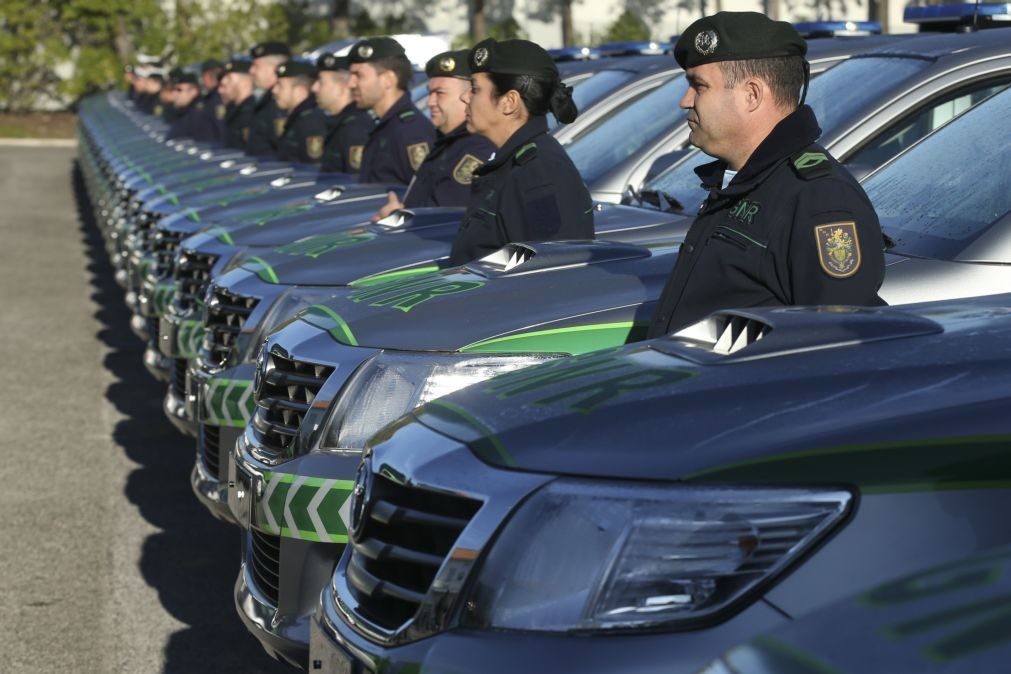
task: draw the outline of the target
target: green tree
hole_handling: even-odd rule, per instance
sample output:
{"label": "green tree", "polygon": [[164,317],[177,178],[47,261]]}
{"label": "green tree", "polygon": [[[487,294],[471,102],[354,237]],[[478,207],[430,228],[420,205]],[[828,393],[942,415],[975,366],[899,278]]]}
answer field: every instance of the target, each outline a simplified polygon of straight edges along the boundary
{"label": "green tree", "polygon": [[0,109],[17,111],[30,109],[40,97],[57,98],[60,93],[61,80],[54,70],[69,54],[59,29],[59,16],[57,10],[48,4],[25,0],[0,0]]}
{"label": "green tree", "polygon": [[651,37],[649,28],[645,21],[638,15],[627,9],[610,25],[601,37],[601,42],[646,41]]}

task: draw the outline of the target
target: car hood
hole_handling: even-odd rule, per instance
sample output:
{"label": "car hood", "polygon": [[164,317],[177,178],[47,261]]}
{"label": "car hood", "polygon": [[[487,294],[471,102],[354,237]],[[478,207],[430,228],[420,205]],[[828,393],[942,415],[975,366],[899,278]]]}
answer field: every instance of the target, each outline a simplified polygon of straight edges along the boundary
{"label": "car hood", "polygon": [[[803,478],[827,482],[855,482],[867,488],[884,488],[898,483],[935,489],[932,465],[972,482],[1011,478],[1006,448],[1011,436],[1008,380],[1011,375],[1011,295],[892,308],[785,308],[717,313],[695,329],[695,341],[675,336],[588,354],[510,373],[452,394],[415,411],[415,420],[469,446],[481,459],[504,468],[614,478],[725,481],[748,479],[771,482]],[[715,335],[734,338],[746,347],[726,355],[708,341]]]}

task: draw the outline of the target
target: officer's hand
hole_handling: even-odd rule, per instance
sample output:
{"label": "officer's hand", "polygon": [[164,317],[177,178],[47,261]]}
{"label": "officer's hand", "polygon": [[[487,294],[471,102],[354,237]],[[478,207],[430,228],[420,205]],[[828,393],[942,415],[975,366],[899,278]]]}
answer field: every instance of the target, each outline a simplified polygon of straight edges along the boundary
{"label": "officer's hand", "polygon": [[375,222],[387,216],[393,212],[404,207],[403,203],[398,198],[395,192],[389,190],[388,195],[388,201],[370,221]]}

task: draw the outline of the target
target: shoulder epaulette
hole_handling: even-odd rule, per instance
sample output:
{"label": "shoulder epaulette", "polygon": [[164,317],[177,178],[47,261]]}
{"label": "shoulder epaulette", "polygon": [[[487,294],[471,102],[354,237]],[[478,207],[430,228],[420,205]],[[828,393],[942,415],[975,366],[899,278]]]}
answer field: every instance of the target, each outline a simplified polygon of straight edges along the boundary
{"label": "shoulder epaulette", "polygon": [[399,118],[403,121],[407,120],[414,116],[417,113],[413,110],[407,110],[399,113]]}
{"label": "shoulder epaulette", "polygon": [[537,157],[537,148],[536,143],[532,142],[524,145],[518,149],[513,158],[514,163],[518,165],[522,165]]}
{"label": "shoulder epaulette", "polygon": [[832,174],[832,163],[826,152],[818,148],[808,148],[790,157],[790,162],[797,175],[805,180],[809,180]]}

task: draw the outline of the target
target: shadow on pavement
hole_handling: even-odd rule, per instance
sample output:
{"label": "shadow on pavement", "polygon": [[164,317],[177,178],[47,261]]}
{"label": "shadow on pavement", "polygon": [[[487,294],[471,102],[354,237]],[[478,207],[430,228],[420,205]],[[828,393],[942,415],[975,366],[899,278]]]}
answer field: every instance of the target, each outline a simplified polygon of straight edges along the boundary
{"label": "shadow on pavement", "polygon": [[155,381],[142,366],[143,345],[129,329],[130,312],[123,302],[123,291],[113,280],[113,272],[78,169],[74,168],[73,183],[82,225],[81,233],[89,258],[93,298],[99,306],[96,315],[103,325],[97,337],[112,349],[103,363],[118,380],[107,388],[106,397],[125,418],[115,427],[114,440],[140,467],[129,476],[125,493],[144,519],[162,530],[144,541],[140,569],[145,581],[155,588],[166,612],[189,627],[171,635],[165,651],[165,672],[290,672],[295,670],[272,660],[244,628],[233,607],[232,588],[239,568],[240,530],[216,520],[206,512],[189,489],[189,474],[194,461],[194,441],[178,433],[165,418],[160,408],[166,385]]}

